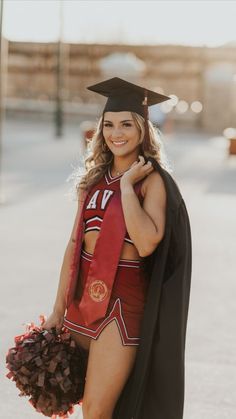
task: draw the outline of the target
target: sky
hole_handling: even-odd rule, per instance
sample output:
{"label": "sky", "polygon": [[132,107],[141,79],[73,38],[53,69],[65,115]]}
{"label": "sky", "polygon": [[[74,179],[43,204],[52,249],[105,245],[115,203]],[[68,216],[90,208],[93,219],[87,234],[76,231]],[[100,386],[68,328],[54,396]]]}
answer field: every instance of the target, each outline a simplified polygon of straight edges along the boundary
{"label": "sky", "polygon": [[58,40],[60,29],[60,10],[62,11],[63,17],[62,37],[65,42],[94,43],[149,44],[177,44],[199,46],[219,46],[229,42],[236,41],[236,0],[229,1],[201,0],[196,1],[186,0],[161,1],[157,0],[150,1],[146,0],[141,1],[133,0],[84,0],[4,0],[3,35],[10,40],[38,42],[49,42]]}

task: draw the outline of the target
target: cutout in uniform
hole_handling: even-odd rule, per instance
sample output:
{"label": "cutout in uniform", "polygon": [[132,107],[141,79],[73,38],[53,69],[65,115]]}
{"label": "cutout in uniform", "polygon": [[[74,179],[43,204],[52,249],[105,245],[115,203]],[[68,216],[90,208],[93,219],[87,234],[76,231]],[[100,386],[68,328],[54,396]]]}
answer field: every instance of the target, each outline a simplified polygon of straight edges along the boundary
{"label": "cutout in uniform", "polygon": [[[97,339],[102,331],[111,321],[115,320],[118,327],[123,345],[138,345],[140,340],[140,329],[146,298],[148,286],[148,279],[145,270],[144,263],[144,259],[138,260],[119,259],[114,281],[110,295],[105,281],[95,278],[92,282],[88,283],[88,274],[93,255],[85,251],[82,246],[80,257],[79,272],[74,298],[67,309],[63,324],[68,329],[95,339]],[[93,186],[86,198],[83,214],[84,233],[91,231],[100,231],[105,213],[114,194],[120,190],[120,179],[122,175],[112,177],[109,168],[105,175],[97,184]],[[107,309],[105,315],[101,318],[90,323],[86,322],[85,310],[85,306],[82,302],[85,291],[90,299],[98,304],[109,298]],[[132,245],[134,245],[126,230],[124,241]],[[140,202],[142,205],[143,198],[139,189],[137,195]],[[112,246],[112,242],[108,245]]]}

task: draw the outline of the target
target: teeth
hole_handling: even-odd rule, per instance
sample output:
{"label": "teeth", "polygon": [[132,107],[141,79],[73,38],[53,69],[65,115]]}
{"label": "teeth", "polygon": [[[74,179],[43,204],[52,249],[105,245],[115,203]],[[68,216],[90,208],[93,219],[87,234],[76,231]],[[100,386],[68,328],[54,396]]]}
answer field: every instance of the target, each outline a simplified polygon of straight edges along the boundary
{"label": "teeth", "polygon": [[125,141],[119,142],[115,141],[112,142],[115,144],[125,144],[127,142]]}

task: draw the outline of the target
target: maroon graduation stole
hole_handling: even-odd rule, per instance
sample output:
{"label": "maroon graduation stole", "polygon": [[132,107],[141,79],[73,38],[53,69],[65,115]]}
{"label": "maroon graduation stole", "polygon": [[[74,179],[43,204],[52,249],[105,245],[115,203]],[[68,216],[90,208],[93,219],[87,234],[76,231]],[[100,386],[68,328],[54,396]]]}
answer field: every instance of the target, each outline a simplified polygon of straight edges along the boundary
{"label": "maroon graduation stole", "polygon": [[[105,316],[108,306],[118,266],[118,264],[126,233],[126,229],[121,200],[121,192],[119,190],[114,192],[113,196],[106,211],[102,222],[101,229],[96,242],[95,248],[87,277],[84,291],[81,299],[79,303],[79,308],[84,319],[85,325],[89,325]],[[71,288],[69,295],[67,304],[69,305],[73,298],[77,281],[72,281],[70,288]],[[78,247],[76,253],[80,255],[82,241],[81,238],[80,220],[78,231]],[[141,188],[141,183],[137,182],[134,189],[138,195]]]}

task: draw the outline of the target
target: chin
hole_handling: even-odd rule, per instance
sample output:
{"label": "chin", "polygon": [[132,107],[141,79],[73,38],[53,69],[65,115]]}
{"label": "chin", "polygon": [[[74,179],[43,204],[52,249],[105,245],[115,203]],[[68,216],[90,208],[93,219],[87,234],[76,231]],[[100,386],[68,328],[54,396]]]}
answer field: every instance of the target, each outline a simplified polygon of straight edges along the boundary
{"label": "chin", "polygon": [[124,157],[130,154],[131,153],[133,152],[127,151],[115,150],[111,150],[113,155],[116,156],[120,157]]}

